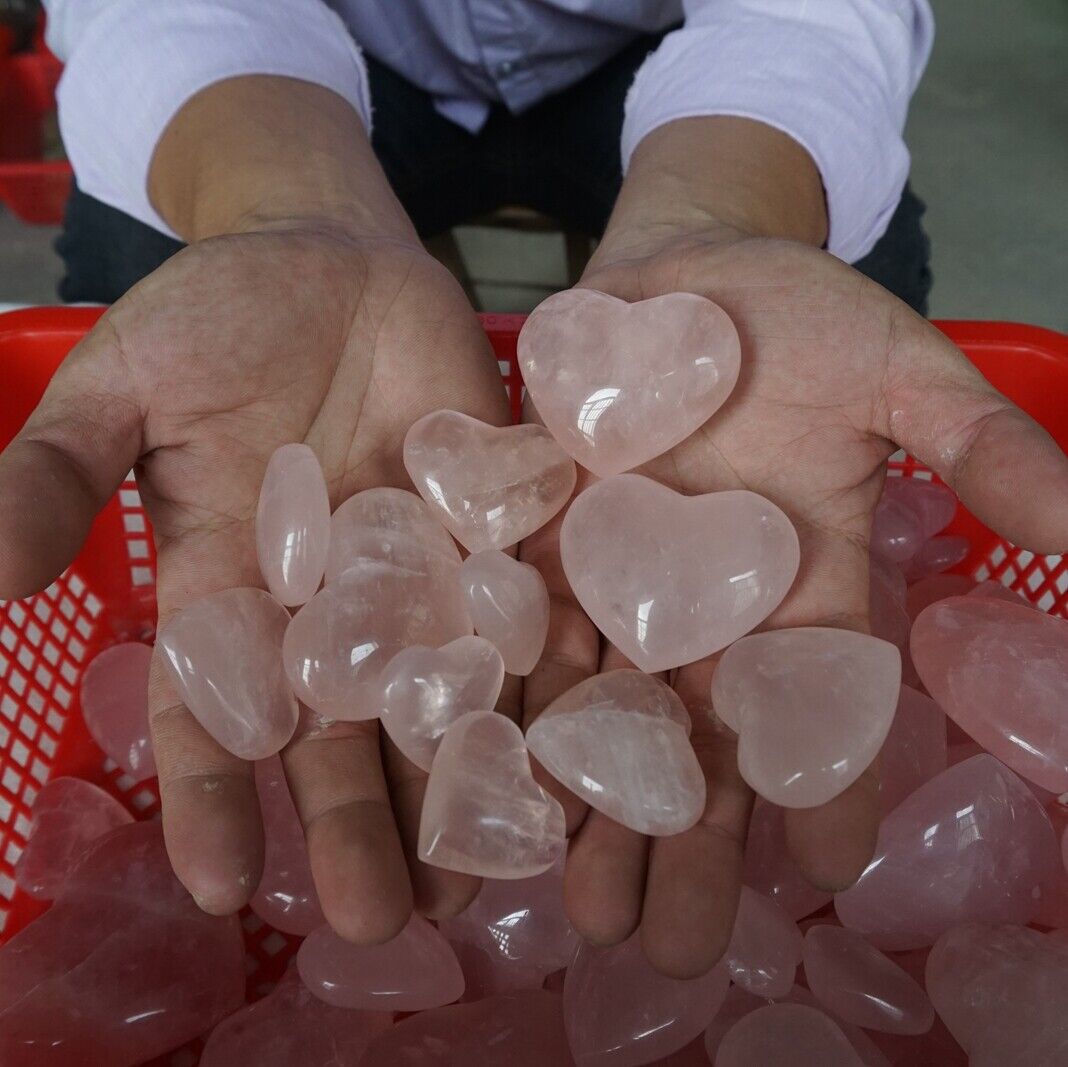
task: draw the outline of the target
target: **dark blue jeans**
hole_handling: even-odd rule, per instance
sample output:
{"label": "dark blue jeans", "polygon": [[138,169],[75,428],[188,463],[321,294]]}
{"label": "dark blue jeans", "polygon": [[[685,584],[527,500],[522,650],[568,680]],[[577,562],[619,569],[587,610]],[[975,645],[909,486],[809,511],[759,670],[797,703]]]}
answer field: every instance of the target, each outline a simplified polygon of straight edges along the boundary
{"label": "dark blue jeans", "polygon": [[[496,106],[483,129],[473,136],[437,114],[428,95],[374,59],[368,59],[372,98],[375,103],[373,146],[393,187],[421,235],[427,238],[506,204],[527,206],[558,220],[563,228],[599,236],[603,231],[622,181],[619,145],[625,95],[636,70],[658,39],[643,37],[586,78],[517,117]],[[62,300],[112,302],[182,247],[180,243],[75,189],[67,208],[64,231],[56,243],[67,269],[59,289]],[[930,288],[929,243],[921,225],[923,203],[907,188],[883,238],[854,266],[924,314]]]}

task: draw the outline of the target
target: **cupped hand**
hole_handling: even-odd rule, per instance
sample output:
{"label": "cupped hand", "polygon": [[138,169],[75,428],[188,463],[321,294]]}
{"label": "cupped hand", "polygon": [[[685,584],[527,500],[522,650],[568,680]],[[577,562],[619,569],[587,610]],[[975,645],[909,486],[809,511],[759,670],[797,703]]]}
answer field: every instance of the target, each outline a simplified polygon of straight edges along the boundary
{"label": "cupped hand", "polygon": [[[991,387],[946,338],[886,291],[830,255],[804,245],[719,231],[712,236],[642,240],[617,253],[603,247],[580,284],[632,302],[682,290],[712,298],[730,314],[742,338],[742,371],[728,403],[686,441],[639,470],[687,495],[746,487],[777,503],[795,523],[801,542],[801,569],[790,593],[765,627],[831,626],[868,631],[868,538],[889,455],[900,445],[940,474],[979,518],[1010,541],[1044,554],[1068,550],[1068,461],[1047,433]],[[673,837],[648,839],[589,809],[539,770],[539,778],[565,803],[571,835],[565,880],[566,908],[576,928],[593,943],[616,944],[639,926],[646,955],[662,972],[683,978],[707,971],[727,948],[737,903],[752,794],[737,772],[735,736],[716,720],[710,697],[713,657],[676,670],[672,682],[693,716],[692,741],[707,778],[707,806],[696,827]],[[523,543],[523,558],[541,568],[551,593],[552,615],[546,653],[525,687],[524,715],[528,724],[558,694],[594,672],[624,665],[618,651],[603,648],[596,631],[573,598],[559,561],[559,519]],[[854,882],[872,856],[878,821],[878,768],[872,767],[844,793],[821,807],[785,812],[788,848],[805,875],[820,888],[839,890]]]}
{"label": "cupped hand", "polygon": [[[308,442],[323,464],[333,505],[370,486],[409,484],[400,459],[404,433],[424,413],[443,407],[461,410],[488,422],[506,423],[509,411],[496,361],[469,305],[452,277],[414,243],[354,237],[337,227],[291,224],[260,232],[211,238],[181,252],[117,303],[62,365],[36,411],[0,459],[0,500],[33,501],[33,507],[0,512],[0,597],[21,597],[43,588],[74,559],[94,517],[133,467],[157,539],[159,622],[199,597],[231,586],[263,586],[256,563],[254,519],[260,482],[272,450],[288,442]],[[456,913],[475,895],[477,879],[426,867],[414,855],[425,776],[381,736],[377,721],[318,725],[304,712],[298,735],[283,753],[288,781],[306,831],[315,880],[326,917],[342,935],[357,941],[383,941],[403,927],[414,904],[431,917]],[[150,711],[168,849],[177,874],[205,910],[228,914],[254,893],[262,868],[263,838],[251,767],[221,748],[178,701],[157,665],[150,688]]]}

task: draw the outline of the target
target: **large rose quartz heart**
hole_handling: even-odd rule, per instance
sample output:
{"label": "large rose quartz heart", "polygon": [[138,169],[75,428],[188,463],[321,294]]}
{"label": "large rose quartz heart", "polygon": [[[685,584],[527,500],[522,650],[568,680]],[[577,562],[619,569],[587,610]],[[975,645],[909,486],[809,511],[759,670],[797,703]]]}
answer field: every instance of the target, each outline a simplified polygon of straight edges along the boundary
{"label": "large rose quartz heart", "polygon": [[566,504],[573,490],[577,475],[573,460],[563,451],[543,426],[529,425],[496,428],[455,411],[442,410],[423,417],[410,428],[404,442],[404,464],[417,490],[443,524],[471,552],[510,547],[541,527]]}
{"label": "large rose quartz heart", "polygon": [[494,708],[503,685],[505,666],[497,649],[482,637],[464,636],[436,649],[418,645],[403,650],[391,660],[382,675],[382,726],[404,755],[422,769],[429,772],[441,738],[452,723],[467,712]]}
{"label": "large rose quartz heart", "polygon": [[1055,838],[1048,815],[1024,783],[1009,769],[987,754],[972,757],[936,776],[896,807],[881,823],[874,859],[854,886],[836,896],[836,910],[841,922],[884,950],[898,951],[928,946],[950,927],[966,921],[1027,922],[1038,908],[1044,886],[1051,884],[1056,856]]}
{"label": "large rose quartz heart", "polygon": [[989,597],[968,596],[939,601],[922,612],[914,624],[911,639],[912,656],[925,688],[952,719],[986,749],[1022,775],[1057,794],[1068,790],[1068,621]]}
{"label": "large rose quartz heart", "polygon": [[240,587],[217,593],[196,601],[173,617],[159,633],[156,641],[183,703],[218,743],[243,760],[265,759],[285,746],[297,726],[298,708],[282,669],[282,639],[291,618],[285,608],[265,591]]}
{"label": "large rose quartz heart", "polygon": [[682,832],[695,824],[705,807],[705,778],[689,740],[690,716],[674,691],[655,678],[633,670],[616,670],[584,680],[553,701],[527,731],[527,741],[533,755],[554,777],[595,808],[616,821],[643,834],[666,835]]}
{"label": "large rose quartz heart", "polygon": [[862,1067],[862,1062],[840,1028],[827,1016],[816,1009],[799,1004],[772,1004],[746,1014],[729,1030],[719,1043],[716,1058],[716,1067],[754,1067],[762,1065],[788,1064],[792,1067]]}
{"label": "large rose quartz heart", "polygon": [[473,711],[456,721],[446,733],[438,749],[425,792],[419,833],[418,858],[435,866],[491,878],[514,879],[532,877],[550,868],[565,850],[564,813],[559,803],[534,782],[522,732],[511,720],[495,712]]}
{"label": "large rose quartz heart", "polygon": [[261,572],[270,592],[285,606],[303,605],[316,591],[322,579],[329,548],[330,508],[327,488],[320,464],[313,450],[304,444],[289,444],[276,449],[268,463],[259,497],[256,520],[257,549]]}
{"label": "large rose quartz heart", "polygon": [[732,321],[717,304],[693,293],[674,293],[633,303],[590,289],[570,289],[547,298],[530,314],[518,338],[518,355],[524,381],[541,418],[557,440],[582,465],[602,477],[627,471],[671,449],[703,425],[726,400],[737,382],[740,366],[740,341]]}
{"label": "large rose quartz heart", "polygon": [[115,828],[132,822],[133,818],[117,800],[94,785],[74,777],[59,777],[47,783],[36,797],[32,810],[32,826],[29,841],[16,866],[16,883],[26,892],[37,899],[51,900],[59,893],[74,864],[91,843]]}
{"label": "large rose quartz heart", "polygon": [[839,629],[813,627],[771,631],[747,637],[733,644],[721,657],[712,680],[712,702],[718,717],[739,734],[738,765],[740,773],[758,794],[779,805],[796,808],[819,806],[846,790],[872,762],[889,733],[900,690],[900,654],[893,645],[868,635]]}
{"label": "large rose quartz heart", "polygon": [[414,914],[404,929],[388,942],[376,945],[356,945],[342,939],[327,926],[322,926],[305,939],[297,953],[297,965],[302,981],[316,997],[335,1007],[371,1011],[419,1011],[451,1003],[460,997],[464,989],[463,976],[454,952],[444,937],[424,918]]}
{"label": "large rose quartz heart", "polygon": [[84,673],[81,684],[81,705],[83,718],[89,731],[102,750],[136,781],[154,777],[156,770],[148,724],[147,697],[148,676],[153,653],[151,646],[130,642],[113,646],[103,651],[94,658]]}
{"label": "large rose quartz heart", "polygon": [[732,643],[762,622],[784,598],[796,575],[800,558],[798,538],[789,520],[774,504],[749,491],[728,491],[689,498],[645,477],[624,473],[592,485],[578,496],[563,519],[560,540],[562,564],[575,595],[601,632],[641,670],[654,672],[693,662]]}
{"label": "large rose quartz heart", "polygon": [[711,1022],[726,997],[729,981],[726,967],[721,963],[699,979],[675,980],[655,971],[642,952],[639,933],[621,944],[605,950],[582,944],[564,978],[564,1017],[572,1053],[580,1067],[609,1063],[615,1067],[636,1067],[653,1062],[686,1046]]}
{"label": "large rose quartz heart", "polygon": [[464,608],[453,565],[425,574],[380,561],[363,558],[316,594],[293,618],[286,630],[281,652],[287,678],[301,701],[320,715],[333,720],[358,720],[376,717],[381,711],[380,674],[394,656],[405,647],[417,644],[436,647],[471,633],[471,623]]}
{"label": "large rose quartz heart", "polygon": [[902,685],[892,725],[880,753],[880,807],[884,816],[922,785],[946,769],[948,760],[946,717],[933,700],[908,686]]}
{"label": "large rose quartz heart", "polygon": [[769,999],[777,999],[788,994],[793,986],[797,968],[802,956],[802,936],[795,922],[770,898],[743,885],[731,939],[724,957],[732,981],[752,994]]}
{"label": "large rose quartz heart", "polygon": [[1011,1064],[1029,1067],[1059,1067],[1068,1062],[1068,947],[1036,931],[1019,926],[969,924],[956,927],[939,939],[928,957],[926,975],[928,991],[940,1016],[969,1055],[970,1067],[1006,1067]]}

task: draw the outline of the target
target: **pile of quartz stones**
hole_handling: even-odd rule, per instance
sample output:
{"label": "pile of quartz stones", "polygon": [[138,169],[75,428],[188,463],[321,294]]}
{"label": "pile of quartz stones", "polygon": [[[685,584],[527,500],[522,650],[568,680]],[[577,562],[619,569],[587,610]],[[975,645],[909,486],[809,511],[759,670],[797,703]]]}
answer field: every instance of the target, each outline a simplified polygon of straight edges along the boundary
{"label": "pile of quartz stones", "polygon": [[[333,512],[316,454],[300,443],[280,447],[266,467],[255,527],[264,586],[213,593],[165,622],[155,644],[177,693],[213,738],[254,767],[267,838],[265,871],[250,907],[268,925],[302,939],[294,964],[269,995],[246,1006],[239,920],[202,914],[170,872],[157,823],[135,821],[107,792],[76,778],[58,778],[39,792],[30,842],[18,861],[18,885],[52,907],[0,949],[0,1064],[136,1064],[206,1034],[203,1067],[309,1065],[703,1065],[1052,1067],[1068,1060],[1068,628],[1000,584],[944,573],[969,554],[966,540],[943,534],[958,505],[950,490],[927,480],[888,478],[872,528],[871,635],[824,628],[756,630],[789,592],[799,565],[798,537],[774,503],[746,490],[687,497],[632,470],[681,442],[727,402],[740,370],[740,341],[727,315],[712,302],[682,293],[630,305],[593,291],[554,295],[529,318],[519,341],[525,381],[543,424],[495,428],[454,410],[428,414],[407,433],[403,459],[416,491],[377,487],[353,494]],[[756,793],[735,930],[723,960],[705,976],[685,982],[658,975],[644,958],[638,934],[610,949],[583,944],[563,912],[564,818],[560,804],[533,779],[531,759],[600,812],[644,835],[680,834],[702,814],[705,785],[690,739],[691,714],[658,674],[719,652],[710,701],[722,726],[737,732],[739,770]],[[418,846],[424,862],[485,878],[477,899],[458,917],[434,924],[416,914],[392,942],[360,948],[326,926],[278,753],[304,723],[374,719],[428,780]],[[528,675],[545,646],[550,603],[539,571],[514,557],[515,545],[556,518],[565,577],[599,631],[634,665],[585,680],[556,699],[525,731],[494,708],[506,674]],[[878,756],[883,819],[873,861],[854,886],[833,898],[805,882],[786,853],[783,809],[819,806],[845,790]],[[154,774],[145,707],[150,647],[131,643],[102,652],[83,677],[83,716],[98,745],[135,781]],[[575,498],[578,461],[591,475]]]}

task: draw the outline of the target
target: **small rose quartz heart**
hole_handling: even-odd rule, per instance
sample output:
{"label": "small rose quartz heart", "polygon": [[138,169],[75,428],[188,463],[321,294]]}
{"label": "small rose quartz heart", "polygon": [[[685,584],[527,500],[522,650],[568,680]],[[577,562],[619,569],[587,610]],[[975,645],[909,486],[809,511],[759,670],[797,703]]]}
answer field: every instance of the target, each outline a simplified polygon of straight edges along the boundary
{"label": "small rose quartz heart", "polygon": [[687,497],[641,475],[623,474],[595,483],[578,495],[563,520],[560,539],[562,564],[576,597],[601,632],[640,669],[651,673],[693,662],[732,643],[762,622],[785,597],[797,573],[800,556],[798,538],[789,520],[774,504],[749,491],[730,491]]}
{"label": "small rose quartz heart", "polygon": [[474,711],[462,717],[449,728],[438,749],[425,792],[420,826],[418,855],[424,862],[451,870],[494,878],[527,878],[543,872],[555,863],[565,848],[563,809],[534,781],[522,732],[509,718],[492,711]]}
{"label": "small rose quartz heart", "polygon": [[455,411],[441,410],[423,417],[410,428],[404,442],[404,464],[416,488],[442,523],[470,552],[508,548],[546,524],[569,500],[577,477],[574,463],[543,426],[531,425],[497,428]]}
{"label": "small rose quartz heart", "polygon": [[631,303],[591,289],[570,289],[547,298],[529,316],[518,338],[518,354],[526,386],[541,418],[557,440],[581,465],[603,477],[627,471],[673,448],[705,423],[725,402],[737,381],[740,365],[740,341],[732,321],[717,304],[693,293],[675,293]]}
{"label": "small rose quartz heart", "polygon": [[108,647],[94,658],[83,675],[81,685],[82,716],[93,738],[105,753],[137,782],[157,775],[148,723],[147,685],[153,649],[136,641]]}
{"label": "small rose quartz heart", "polygon": [[732,981],[752,994],[769,999],[785,997],[793,987],[797,969],[802,957],[802,935],[796,923],[772,899],[743,885],[731,939],[724,957]]}

